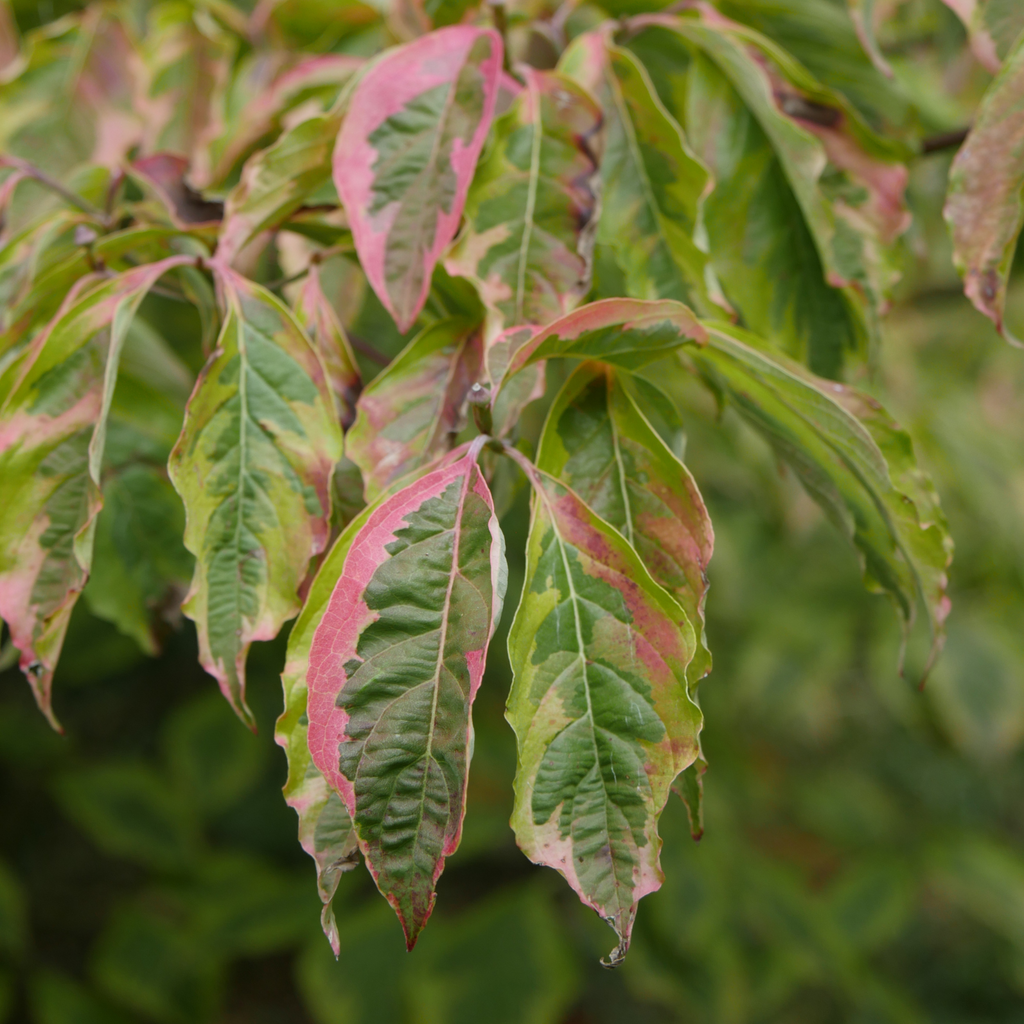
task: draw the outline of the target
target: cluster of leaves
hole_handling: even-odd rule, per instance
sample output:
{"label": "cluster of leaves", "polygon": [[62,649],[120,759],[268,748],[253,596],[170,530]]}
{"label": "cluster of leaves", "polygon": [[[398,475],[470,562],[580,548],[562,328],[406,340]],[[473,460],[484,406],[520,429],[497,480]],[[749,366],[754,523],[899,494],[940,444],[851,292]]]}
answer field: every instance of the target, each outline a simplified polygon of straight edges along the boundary
{"label": "cluster of leaves", "polygon": [[[929,663],[941,645],[951,544],[937,499],[903,432],[872,397],[836,379],[870,352],[897,271],[893,245],[910,223],[903,201],[914,129],[894,130],[784,47],[759,4],[690,4],[674,13],[567,5],[552,13],[496,8],[261,3],[248,15],[224,3],[170,0],[150,6],[99,5],[30,33],[4,56],[2,194],[7,216],[0,263],[4,316],[0,338],[0,611],[41,708],[52,719],[51,680],[77,596],[153,651],[179,607],[196,624],[201,662],[244,721],[246,653],[293,617],[277,738],[290,757],[286,799],[299,812],[301,844],[317,861],[325,933],[340,948],[331,899],[359,850],[413,945],[433,907],[435,883],[461,835],[473,734],[470,714],[507,587],[501,517],[525,480],[533,495],[522,597],[508,637],[513,680],[506,713],[519,741],[512,828],[529,859],[555,868],[618,934],[610,965],[625,955],[639,898],[660,886],[658,819],[675,785],[699,834],[703,769],[697,684],[710,668],[703,609],[713,530],[697,486],[683,462],[678,393],[694,379],[759,432],[860,551],[867,586],[890,595],[908,630],[921,611],[931,635]],[[984,51],[1003,63],[953,168],[947,213],[969,297],[1001,327],[1005,285],[1022,214],[1019,146],[1024,42]],[[177,351],[136,312],[159,299],[188,308],[194,345]],[[984,24],[975,39],[1001,40],[1014,26]],[[364,388],[368,361],[388,364]]]}

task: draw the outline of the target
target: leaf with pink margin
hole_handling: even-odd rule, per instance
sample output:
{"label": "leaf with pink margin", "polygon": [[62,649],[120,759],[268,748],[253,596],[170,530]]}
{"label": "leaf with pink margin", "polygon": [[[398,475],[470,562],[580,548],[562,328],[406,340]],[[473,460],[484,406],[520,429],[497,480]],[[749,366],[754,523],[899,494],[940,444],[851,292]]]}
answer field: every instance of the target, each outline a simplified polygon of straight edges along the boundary
{"label": "leaf with pink margin", "polygon": [[21,653],[20,666],[32,685],[37,702],[55,728],[59,728],[51,706],[51,683],[71,612],[87,579],[91,563],[95,519],[102,506],[100,473],[106,436],[106,422],[117,377],[119,357],[131,321],[146,292],[167,271],[191,259],[181,255],[125,272],[106,282],[84,277],[71,289],[56,317],[32,342],[0,411],[0,478],[4,483],[4,499],[0,506],[0,615],[7,623],[13,643]]}
{"label": "leaf with pink margin", "polygon": [[457,231],[476,164],[493,119],[499,88],[503,49],[500,36],[493,30],[453,25],[386,53],[368,70],[354,90],[334,153],[334,180],[349,217],[359,259],[372,287],[403,333],[411,328],[428,295],[434,266]]}
{"label": "leaf with pink margin", "polygon": [[184,502],[186,513],[185,545],[196,557],[195,575],[182,611],[196,622],[201,661],[244,722],[255,724],[245,702],[245,660],[251,641],[274,638],[283,623],[300,609],[298,591],[313,556],[324,550],[330,533],[330,478],[341,451],[341,435],[323,366],[311,341],[281,301],[220,262],[213,261],[224,313],[218,344],[201,373],[186,410],[184,427],[169,461],[170,479]]}
{"label": "leaf with pink margin", "polygon": [[964,281],[965,293],[977,309],[992,321],[1005,339],[1020,346],[1004,322],[1007,283],[1024,217],[1024,36],[982,98],[973,127],[951,166],[944,216],[952,234],[954,261]]}
{"label": "leaf with pink margin", "polygon": [[635,370],[668,354],[687,343],[703,344],[708,334],[690,308],[673,300],[648,301],[632,299],[606,299],[586,305],[539,330],[513,353],[500,382],[498,395],[522,369],[543,359],[562,357],[605,362],[630,370]]}
{"label": "leaf with pink margin", "polygon": [[980,64],[993,74],[997,74],[1003,62],[1012,50],[1015,42],[1024,28],[1024,6],[999,0],[942,0],[957,15],[967,30],[972,51]]}
{"label": "leaf with pink margin", "polygon": [[487,486],[476,460],[482,443],[477,440],[363,514],[338,543],[349,546],[342,570],[311,644],[308,677],[309,748],[314,763],[342,798],[356,827],[360,848],[379,888],[398,913],[410,950],[433,908],[436,881],[460,840],[472,743],[471,706],[483,675],[488,645],[500,614],[506,582],[504,544]]}
{"label": "leaf with pink margin", "polygon": [[316,346],[324,365],[339,421],[344,432],[351,427],[356,415],[356,403],[362,388],[361,376],[347,336],[336,311],[323,291],[318,263],[311,263],[302,284],[295,307],[296,316]]}
{"label": "leaf with pink margin", "polygon": [[598,168],[603,147],[603,114],[588,92],[565,75],[522,68],[527,83],[508,112],[496,122],[494,143],[478,168],[466,202],[467,225],[445,264],[448,271],[471,279],[493,315],[494,327],[546,323],[573,309],[590,289],[594,235],[598,225],[599,194]]}
{"label": "leaf with pink margin", "polygon": [[536,465],[570,487],[593,511],[618,530],[640,556],[654,580],[671,593],[698,634],[698,646],[687,670],[691,693],[711,668],[711,658],[703,640],[707,569],[713,552],[714,534],[708,513],[694,478],[648,422],[615,370],[586,362],[570,376],[553,402],[540,439]]}
{"label": "leaf with pink margin", "polygon": [[232,168],[252,150],[260,140],[279,124],[283,115],[305,97],[321,97],[326,105],[333,102],[339,89],[352,80],[365,64],[364,58],[340,54],[326,54],[303,58],[293,66],[285,69],[265,83],[259,81],[261,70],[269,61],[266,57],[250,70],[256,80],[251,85],[243,81],[236,82],[236,88],[247,101],[238,114],[230,119],[218,136],[208,139],[199,159],[195,163],[193,172],[197,185],[204,188],[222,182],[230,175]]}
{"label": "leaf with pink margin", "polygon": [[466,402],[471,386],[480,378],[482,340],[476,325],[460,319],[447,319],[432,325],[419,334],[387,368],[366,386],[358,400],[356,418],[346,438],[345,453],[362,471],[366,499],[372,502],[392,482],[435,457],[466,424]]}
{"label": "leaf with pink margin", "polygon": [[243,167],[240,180],[227,196],[217,252],[218,257],[230,263],[260,232],[278,227],[322,185],[330,180],[331,154],[341,121],[340,113],[333,112],[307,119],[282,134],[273,145],[251,157]]}
{"label": "leaf with pink margin", "polygon": [[697,758],[701,713],[687,692],[687,670],[697,642],[683,609],[652,577],[626,539],[568,488],[515,453],[534,487],[525,582],[507,645],[514,675],[506,715],[518,738],[518,760],[512,823],[520,849],[535,863],[557,868],[584,902],[609,923],[620,941],[603,963],[615,967],[627,954],[638,900],[662,885],[657,824],[674,779]]}

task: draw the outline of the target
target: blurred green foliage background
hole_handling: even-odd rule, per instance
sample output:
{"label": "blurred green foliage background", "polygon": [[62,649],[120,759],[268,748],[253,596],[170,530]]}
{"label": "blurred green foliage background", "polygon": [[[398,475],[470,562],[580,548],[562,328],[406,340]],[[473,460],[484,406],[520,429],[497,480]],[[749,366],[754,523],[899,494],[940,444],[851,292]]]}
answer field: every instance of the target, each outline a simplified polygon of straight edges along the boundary
{"label": "blurred green foliage background", "polygon": [[[1024,356],[1005,345],[960,294],[939,212],[949,154],[920,158],[909,190],[915,213],[902,298],[884,325],[885,342],[864,382],[911,432],[940,491],[956,543],[948,646],[922,693],[898,676],[898,623],[884,600],[862,591],[855,555],[758,439],[727,413],[722,423],[701,395],[686,396],[687,460],[701,486],[717,532],[706,628],[716,667],[700,691],[706,715],[706,835],[693,843],[682,804],[673,800],[663,818],[665,886],[641,904],[633,948],[618,972],[598,967],[611,935],[554,874],[533,868],[516,849],[509,826],[515,741],[501,714],[510,679],[503,641],[515,604],[528,512],[522,495],[505,520],[512,574],[505,617],[475,710],[476,742],[465,836],[440,881],[437,909],[414,954],[405,953],[399,925],[362,869],[344,876],[336,903],[343,949],[337,963],[320,931],[313,865],[295,842],[295,815],[283,804],[284,755],[272,742],[286,638],[254,647],[249,689],[260,735],[248,734],[198,667],[191,624],[184,623],[154,660],[79,603],[54,687],[66,737],[51,733],[15,666],[0,675],[0,1020],[41,1024],[230,1024],[603,1024],[612,1022],[1017,1024],[1024,1014]],[[187,358],[189,340],[157,298],[143,312]],[[396,351],[370,308],[358,330]],[[17,11],[27,26],[60,13],[57,6]],[[1017,288],[1013,314],[1024,323],[1024,292]]]}

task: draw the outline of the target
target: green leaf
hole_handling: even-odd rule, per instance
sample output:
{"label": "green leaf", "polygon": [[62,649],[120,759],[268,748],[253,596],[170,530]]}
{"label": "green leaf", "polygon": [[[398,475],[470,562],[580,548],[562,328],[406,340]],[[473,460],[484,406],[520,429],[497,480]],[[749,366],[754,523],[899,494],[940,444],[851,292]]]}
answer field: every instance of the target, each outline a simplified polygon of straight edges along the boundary
{"label": "green leaf", "polygon": [[1019,345],[1004,323],[1007,284],[1024,216],[1024,37],[1008,56],[1001,71],[985,94],[978,109],[974,125],[950,169],[948,199],[943,213],[952,233],[954,261],[964,281],[966,295],[980,312],[989,317],[1007,340]]}
{"label": "green leaf", "polygon": [[216,693],[195,699],[176,712],[166,723],[163,739],[165,754],[173,778],[192,803],[204,814],[213,815],[228,809],[260,783],[266,762],[266,750],[251,733],[238,728],[235,718]]}
{"label": "green leaf", "polygon": [[182,504],[166,477],[166,461],[180,428],[185,403],[192,386],[192,375],[156,333],[138,318],[129,329],[108,422],[108,434],[102,471],[104,506],[96,521],[92,570],[83,595],[92,613],[114,623],[120,631],[134,638],[146,653],[156,654],[193,573],[193,561],[181,540],[185,525]]}
{"label": "green leaf", "polygon": [[598,166],[603,148],[602,112],[588,93],[564,75],[524,68],[526,84],[508,112],[496,123],[494,143],[478,168],[466,204],[467,226],[445,264],[449,272],[471,278],[494,315],[494,328],[522,324],[542,325],[571,310],[590,289],[592,251],[598,211]]}
{"label": "green leaf", "polygon": [[219,237],[218,256],[227,262],[232,262],[243,248],[262,231],[277,227],[302,205],[316,190],[331,178],[331,155],[342,118],[339,112],[309,118],[282,134],[272,146],[256,154],[246,162],[239,182],[228,195],[225,205],[224,220]]}
{"label": "green leaf", "polygon": [[458,848],[464,816],[472,731],[470,712],[485,666],[487,648],[501,610],[506,582],[504,544],[487,486],[476,462],[482,439],[385,499],[347,530],[339,544],[349,546],[342,570],[311,643],[308,676],[309,748],[315,764],[343,799],[356,827],[360,847],[377,885],[399,915],[410,949],[434,907],[434,889],[446,858]]}
{"label": "green leaf", "polygon": [[114,392],[121,349],[133,316],[146,292],[166,271],[190,258],[181,256],[128,271],[106,282],[85,279],[66,298],[62,312],[33,342],[24,359],[13,368],[13,384],[0,409],[0,478],[4,480],[5,499],[0,510],[0,611],[21,654],[21,664],[41,708],[57,728],[51,705],[51,682],[71,611],[86,581],[91,563],[96,516],[102,505],[100,486],[108,416]]}
{"label": "green leaf", "polygon": [[221,985],[221,962],[184,929],[149,910],[130,906],[116,912],[98,940],[94,955],[93,974],[99,987],[113,1000],[136,1013],[164,1024],[206,1024],[214,1019]]}
{"label": "green leaf", "polygon": [[800,367],[769,354],[758,338],[725,324],[709,324],[708,347],[689,357],[716,394],[728,400],[748,423],[766,439],[781,458],[790,464],[807,490],[859,550],[867,587],[889,594],[908,632],[920,605],[925,613],[932,639],[930,663],[942,647],[944,622],[949,610],[947,570],[952,554],[952,542],[931,481],[917,465],[909,436],[894,423],[874,399],[847,386],[817,379]]}
{"label": "green leaf", "polygon": [[19,880],[4,862],[0,861],[0,950],[7,956],[18,957],[24,952],[27,942],[28,932],[25,899]]}
{"label": "green leaf", "polygon": [[644,16],[635,22],[651,28],[629,44],[657,73],[658,87],[717,181],[705,207],[711,253],[727,298],[751,327],[822,374],[837,376],[847,349],[863,347],[898,276],[890,248],[910,222],[902,200],[908,172],[899,161],[904,151],[873,133],[849,102],[819,83],[787,53],[761,34],[704,9],[699,17]]}
{"label": "green leaf", "polygon": [[535,487],[522,598],[509,634],[508,648],[514,676],[506,714],[517,735],[519,753],[512,824],[520,847],[532,861],[559,869],[582,900],[612,926],[620,941],[604,963],[613,967],[626,956],[638,900],[662,885],[657,824],[674,778],[696,758],[702,714],[688,696],[686,672],[696,648],[696,635],[682,607],[654,580],[625,538],[562,484],[519,458]]}
{"label": "green leaf", "polygon": [[345,454],[361,469],[367,501],[374,501],[392,482],[438,455],[466,424],[466,396],[481,374],[482,339],[475,325],[460,319],[445,319],[429,327],[416,336],[395,360],[365,388],[357,401],[357,417],[346,437]]}
{"label": "green leaf", "polygon": [[334,180],[349,217],[360,262],[371,285],[403,334],[411,328],[427,297],[434,266],[457,231],[471,179],[495,111],[504,45],[498,32],[465,24],[441,29],[382,55],[363,77],[353,92],[334,155]]}
{"label": "green leaf", "polygon": [[289,311],[268,292],[218,263],[216,267],[226,309],[218,345],[202,372],[187,410],[183,431],[169,461],[171,480],[187,508],[186,547],[197,557],[196,572],[183,612],[197,623],[201,661],[244,722],[254,723],[244,698],[245,659],[252,640],[271,639],[299,607],[297,591],[312,556],[323,550],[329,537],[331,472],[340,455],[340,433],[324,371],[315,349]]}
{"label": "green leaf", "polygon": [[520,371],[545,359],[557,357],[600,361],[634,371],[690,342],[700,344],[705,340],[705,330],[687,306],[671,300],[647,301],[628,299],[608,299],[592,303],[573,312],[526,338],[510,332],[505,337],[518,345],[501,354],[501,363],[507,361],[494,402]]}
{"label": "green leaf", "polygon": [[65,813],[86,832],[96,845],[105,852],[143,865],[165,870],[178,870],[191,863],[196,850],[197,838],[194,824],[182,799],[151,769],[141,763],[103,764],[71,772],[58,779],[56,793]]}
{"label": "green leaf", "polygon": [[39,1024],[126,1024],[127,1017],[105,1004],[71,977],[50,969],[43,969],[32,976],[30,983],[30,1002],[34,1023]]}
{"label": "green leaf", "polygon": [[606,118],[607,144],[601,166],[602,206],[596,241],[610,248],[625,279],[627,294],[638,299],[673,299],[688,302],[706,314],[718,309],[708,287],[708,256],[697,243],[702,201],[711,185],[707,169],[691,154],[678,124],[659,99],[644,67],[628,52],[612,45],[604,29],[579,36],[561,58],[560,70],[586,87],[600,102]]}
{"label": "green leaf", "polygon": [[711,659],[703,639],[706,572],[712,554],[714,534],[704,502],[690,473],[656,433],[614,371],[585,363],[568,379],[552,405],[540,442],[536,463],[539,468],[566,484],[599,516],[617,529],[641,558],[653,579],[673,595],[698,635],[699,644],[686,672],[691,689],[710,671]]}
{"label": "green leaf", "polygon": [[847,0],[848,11],[864,50],[876,68],[883,74],[890,78],[894,75],[892,69],[882,53],[877,41],[875,30],[875,0]]}

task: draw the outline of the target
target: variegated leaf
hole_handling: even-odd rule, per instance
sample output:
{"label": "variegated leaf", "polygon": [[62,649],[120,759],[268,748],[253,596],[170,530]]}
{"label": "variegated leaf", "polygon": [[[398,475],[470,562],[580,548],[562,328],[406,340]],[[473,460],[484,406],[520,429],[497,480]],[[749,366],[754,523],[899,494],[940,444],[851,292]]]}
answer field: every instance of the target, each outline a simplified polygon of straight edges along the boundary
{"label": "variegated leaf", "polygon": [[719,15],[703,3],[698,17],[641,16],[633,24],[650,28],[629,44],[645,61],[648,49],[657,52],[662,70],[657,84],[717,182],[704,208],[714,267],[729,300],[749,325],[822,375],[837,376],[848,351],[863,348],[898,276],[890,245],[910,224],[903,197],[907,179],[901,147],[876,135],[846,99],[819,84],[798,62],[764,35]]}
{"label": "variegated leaf", "polygon": [[708,292],[708,256],[696,242],[702,202],[711,185],[708,171],[690,152],[678,123],[664,107],[642,65],[628,52],[612,45],[604,29],[579,36],[561,58],[559,68],[586,87],[600,101],[606,117],[607,145],[601,168],[602,206],[597,242],[609,247],[624,278],[628,295],[641,299],[673,299],[688,302],[706,314],[717,308]]}
{"label": "variegated leaf", "polygon": [[809,493],[860,551],[866,585],[890,596],[908,631],[920,606],[925,611],[932,639],[929,665],[941,648],[949,606],[947,570],[952,556],[952,543],[933,485],[915,461],[911,440],[873,399],[844,385],[817,379],[801,367],[767,353],[758,338],[726,324],[709,324],[709,345],[688,356],[719,396],[726,398],[793,468]]}
{"label": "variegated leaf", "polygon": [[620,941],[604,963],[614,967],[628,950],[638,899],[662,885],[657,824],[673,779],[695,759],[702,714],[688,695],[686,674],[697,640],[682,608],[652,577],[625,538],[564,485],[520,459],[535,486],[523,593],[509,636],[509,656],[515,674],[506,714],[516,733],[519,752],[512,823],[520,847],[532,861],[558,869],[581,898],[611,924]]}
{"label": "variegated leaf", "polygon": [[243,721],[254,721],[245,703],[245,660],[251,641],[274,638],[283,622],[299,611],[298,591],[311,557],[324,549],[329,534],[331,472],[340,455],[341,436],[323,367],[311,342],[291,314],[274,296],[218,262],[214,264],[224,308],[224,320],[216,349],[205,366],[188,405],[183,430],[169,461],[172,482],[185,503],[187,518],[185,544],[198,561],[184,612],[197,623],[201,661]]}
{"label": "variegated leaf", "polygon": [[365,388],[357,401],[357,416],[346,438],[345,453],[362,471],[367,501],[373,501],[392,482],[436,456],[466,423],[466,400],[471,386],[480,377],[482,340],[477,328],[464,320],[442,320],[421,332],[393,362]]}
{"label": "variegated leaf", "polygon": [[301,287],[295,311],[298,319],[316,345],[324,365],[339,421],[344,432],[350,428],[356,416],[356,402],[362,388],[360,373],[347,336],[335,310],[322,289],[318,264],[311,263]]}
{"label": "variegated leaf", "polygon": [[1005,338],[1020,345],[1003,322],[1007,283],[1024,217],[1024,39],[1023,35],[981,102],[973,128],[955,158],[950,171],[948,196],[944,213],[952,233],[955,263],[965,282],[965,293],[978,310],[990,318]]}
{"label": "variegated leaf", "polygon": [[539,330],[512,353],[495,399],[519,371],[544,359],[561,357],[604,362],[635,370],[668,354],[688,342],[703,344],[707,332],[688,307],[672,300],[648,301],[629,299],[608,299],[589,304]]}
{"label": "variegated leaf", "polygon": [[51,684],[70,614],[89,574],[96,516],[102,506],[100,475],[106,437],[106,422],[117,377],[120,351],[133,316],[148,289],[167,271],[189,259],[181,256],[134,269],[107,281],[84,279],[70,292],[56,318],[33,341],[24,359],[11,369],[16,375],[0,411],[0,475],[5,489],[0,508],[0,612],[21,655],[20,665],[31,683],[39,706],[57,728],[51,705]]}
{"label": "variegated leaf", "polygon": [[960,18],[968,32],[972,51],[980,63],[994,75],[998,72],[1003,61],[1007,57],[1024,28],[1024,6],[1012,0],[943,0]]}
{"label": "variegated leaf", "polygon": [[590,95],[565,76],[523,67],[526,86],[496,125],[494,145],[478,169],[466,202],[467,227],[446,264],[449,272],[473,279],[487,307],[496,312],[495,326],[544,324],[571,310],[590,289],[593,241],[598,221],[598,168],[603,147],[602,112]]}
{"label": "variegated leaf", "polygon": [[476,461],[480,446],[479,441],[382,501],[350,527],[338,545],[349,545],[342,570],[313,638],[309,656],[308,685],[309,748],[315,765],[344,799],[368,865],[380,889],[398,913],[410,949],[433,908],[435,882],[460,840],[472,739],[470,709],[483,674],[488,644],[501,610],[506,578],[503,542],[489,492]]}
{"label": "variegated leaf", "polygon": [[281,68],[281,54],[262,54],[239,63],[227,108],[214,127],[221,129],[205,140],[206,144],[198,154],[193,172],[198,186],[207,187],[224,181],[238,161],[245,157],[269,131],[280,123],[283,114],[305,99],[320,98],[320,111],[331,105],[340,91],[363,68],[364,60],[351,55],[327,54],[303,58],[275,74],[274,67]]}
{"label": "variegated leaf", "polygon": [[307,119],[282,134],[271,147],[253,156],[245,165],[239,182],[227,197],[223,226],[219,235],[218,256],[228,262],[233,261],[244,247],[262,231],[278,226],[323,184],[330,180],[331,154],[341,121],[340,114],[331,113]]}
{"label": "variegated leaf", "polygon": [[412,326],[427,297],[434,265],[456,233],[475,166],[495,112],[502,61],[502,42],[497,32],[466,26],[444,28],[384,55],[364,76],[353,92],[334,155],[334,181],[350,218],[357,251],[368,280],[403,333]]}
{"label": "variegated leaf", "polygon": [[703,641],[704,603],[707,586],[706,570],[713,550],[713,529],[701,495],[690,473],[652,428],[613,370],[587,363],[575,371],[558,394],[550,410],[537,454],[537,466],[569,486],[591,509],[623,535],[643,561],[652,577],[675,597],[696,632],[698,644],[686,674],[692,690],[710,669],[710,655]]}
{"label": "variegated leaf", "polygon": [[326,555],[311,585],[302,610],[290,633],[282,680],[284,691],[284,708],[276,723],[275,740],[286,751],[288,774],[283,790],[286,802],[297,812],[299,842],[316,864],[319,893],[323,906],[321,917],[322,928],[337,956],[340,950],[340,939],[332,903],[341,875],[358,864],[357,840],[348,810],[340,796],[313,761],[308,744],[308,679],[310,650],[315,633],[327,609],[354,539],[373,510],[372,506],[365,509],[351,522]]}

